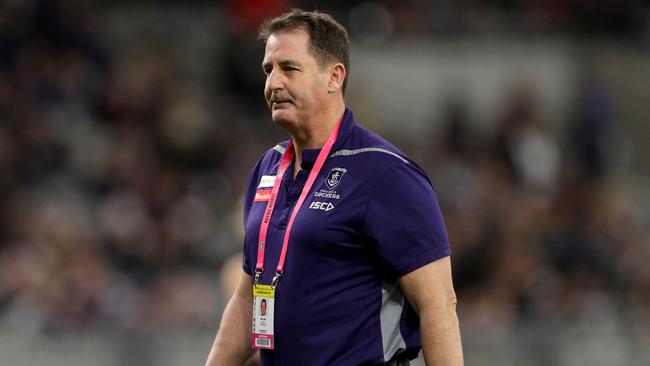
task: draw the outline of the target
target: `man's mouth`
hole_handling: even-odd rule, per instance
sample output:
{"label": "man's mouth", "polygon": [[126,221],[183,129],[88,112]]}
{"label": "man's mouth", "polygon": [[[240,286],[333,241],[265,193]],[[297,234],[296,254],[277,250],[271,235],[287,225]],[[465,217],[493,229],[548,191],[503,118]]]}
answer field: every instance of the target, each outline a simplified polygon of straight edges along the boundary
{"label": "man's mouth", "polygon": [[273,101],[272,104],[272,108],[273,110],[286,108],[292,102],[288,101]]}

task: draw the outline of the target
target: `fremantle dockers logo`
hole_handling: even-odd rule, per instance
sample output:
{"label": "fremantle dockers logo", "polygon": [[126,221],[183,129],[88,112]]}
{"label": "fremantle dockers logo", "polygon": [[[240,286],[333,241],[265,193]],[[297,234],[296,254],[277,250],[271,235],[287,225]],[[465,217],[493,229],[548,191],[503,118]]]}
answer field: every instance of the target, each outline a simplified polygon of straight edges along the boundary
{"label": "fremantle dockers logo", "polygon": [[342,177],[347,170],[343,168],[340,168],[336,167],[338,168],[333,168],[329,173],[325,181],[326,185],[327,185],[328,189],[332,189],[339,184],[342,178]]}

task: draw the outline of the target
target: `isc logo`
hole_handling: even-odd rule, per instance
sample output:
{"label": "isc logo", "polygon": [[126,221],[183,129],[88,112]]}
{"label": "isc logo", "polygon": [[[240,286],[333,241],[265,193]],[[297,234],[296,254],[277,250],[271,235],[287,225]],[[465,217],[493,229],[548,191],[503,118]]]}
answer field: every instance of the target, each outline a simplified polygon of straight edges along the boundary
{"label": "isc logo", "polygon": [[334,208],[334,205],[330,202],[312,202],[309,207],[311,209],[319,210],[328,211]]}

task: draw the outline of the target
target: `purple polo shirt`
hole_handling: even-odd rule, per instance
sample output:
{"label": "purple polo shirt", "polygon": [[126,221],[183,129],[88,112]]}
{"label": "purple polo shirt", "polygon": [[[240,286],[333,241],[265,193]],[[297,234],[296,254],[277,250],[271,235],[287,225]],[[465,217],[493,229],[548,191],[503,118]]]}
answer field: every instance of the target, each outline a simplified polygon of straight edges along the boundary
{"label": "purple polo shirt", "polygon": [[[440,258],[450,255],[450,248],[438,202],[425,172],[399,150],[377,135],[356,123],[350,110],[346,109],[337,141],[295,219],[288,248],[284,273],[276,288],[275,307],[275,350],[261,350],[262,365],[294,366],[299,365],[380,365],[396,356],[414,358],[420,349],[419,322],[417,315],[403,295],[398,283],[399,277]],[[254,276],[260,223],[277,170],[288,140],[267,151],[257,164],[249,180],[244,209],[245,235],[243,270]],[[294,180],[292,164],[284,176],[267,234],[265,265],[261,283],[270,284],[278,262],[286,224],[320,150],[307,150],[302,153],[302,169]]]}

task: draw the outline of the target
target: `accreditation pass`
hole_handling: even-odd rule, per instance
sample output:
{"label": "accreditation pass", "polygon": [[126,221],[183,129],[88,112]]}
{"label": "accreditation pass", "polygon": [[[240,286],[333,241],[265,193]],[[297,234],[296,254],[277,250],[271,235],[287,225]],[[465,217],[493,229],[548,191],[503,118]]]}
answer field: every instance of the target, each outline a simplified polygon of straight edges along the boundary
{"label": "accreditation pass", "polygon": [[252,348],[274,349],[274,287],[267,285],[253,285],[253,310],[252,333]]}

